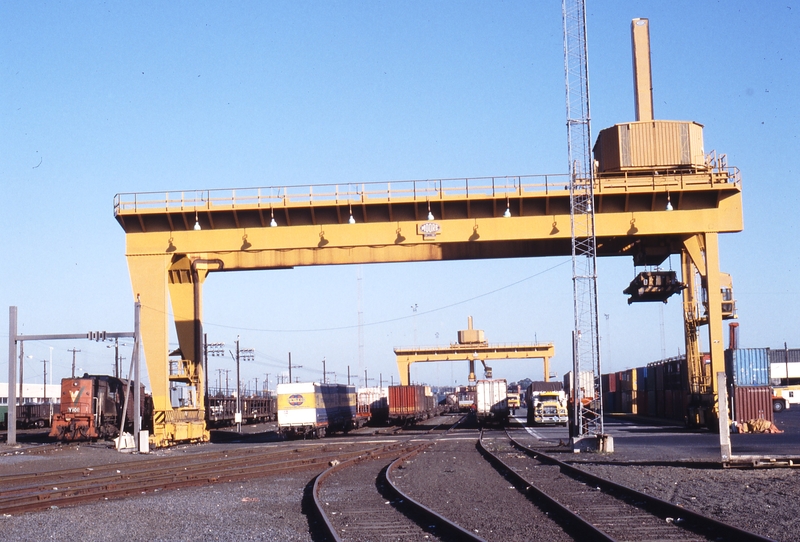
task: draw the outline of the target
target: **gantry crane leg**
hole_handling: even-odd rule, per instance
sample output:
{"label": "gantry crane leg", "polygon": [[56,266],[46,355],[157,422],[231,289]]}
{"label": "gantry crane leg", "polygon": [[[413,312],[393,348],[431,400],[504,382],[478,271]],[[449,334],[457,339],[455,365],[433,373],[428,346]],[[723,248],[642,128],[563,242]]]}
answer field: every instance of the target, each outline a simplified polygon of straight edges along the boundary
{"label": "gantry crane leg", "polygon": [[[700,233],[685,239],[682,254],[682,278],[687,287],[683,293],[684,324],[687,358],[689,399],[687,424],[691,426],[704,425],[715,428],[719,412],[717,383],[714,377],[718,372],[724,372],[724,352],[722,318],[722,303],[719,261],[718,233]],[[708,323],[708,339],[710,358],[710,375],[706,374],[704,365],[701,359],[697,327]],[[700,275],[702,292],[701,299],[705,299],[708,304],[703,307],[705,314],[700,314],[695,281],[695,272]]]}
{"label": "gantry crane leg", "polygon": [[[191,277],[191,267],[186,265],[189,261],[169,255],[128,256],[128,262],[134,296],[138,296],[142,306],[140,321],[141,334],[154,406],[153,432],[150,439],[154,446],[168,445],[180,440],[208,440],[202,405],[203,377],[201,363],[193,361],[197,352],[195,336],[199,318],[195,319],[195,298],[199,296],[189,282],[189,287],[174,283]],[[197,406],[173,410],[170,398],[170,380],[168,332],[168,293],[172,299],[176,323],[183,356],[188,362],[182,361],[180,371],[197,384]],[[184,351],[184,344],[192,358]]]}

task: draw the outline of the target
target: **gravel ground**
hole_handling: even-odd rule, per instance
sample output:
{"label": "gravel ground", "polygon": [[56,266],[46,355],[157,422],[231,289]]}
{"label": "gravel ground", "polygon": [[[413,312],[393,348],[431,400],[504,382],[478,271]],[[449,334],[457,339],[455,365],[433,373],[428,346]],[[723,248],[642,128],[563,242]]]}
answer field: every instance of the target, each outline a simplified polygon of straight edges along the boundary
{"label": "gravel ground", "polygon": [[402,477],[397,476],[393,479],[400,489],[416,500],[460,524],[463,528],[471,530],[484,539],[492,541],[516,541],[520,540],[557,542],[573,540],[538,508],[528,501],[483,458],[475,447],[475,439],[440,441],[430,448],[407,463]]}
{"label": "gravel ground", "polygon": [[727,470],[653,466],[617,466],[606,464],[585,463],[581,466],[594,473],[645,493],[704,514],[763,536],[782,541],[796,541],[800,539],[796,526],[797,519],[800,515],[800,473],[795,469]]}
{"label": "gravel ground", "polygon": [[219,541],[229,540],[307,542],[313,540],[308,519],[303,512],[303,497],[306,486],[315,474],[307,472],[287,476],[211,485],[204,487],[147,494],[137,497],[17,516],[0,517],[0,540],[30,541],[35,542],[46,540],[72,542],[76,540],[109,541],[194,541],[198,540]]}
{"label": "gravel ground", "polygon": [[[316,472],[308,471],[292,475],[143,495],[139,497],[30,514],[0,517],[0,540],[75,540],[78,534],[82,540],[257,540],[322,541],[313,521],[305,513],[304,495]],[[765,536],[782,541],[800,540],[794,525],[800,514],[800,473],[795,469],[724,470],[715,468],[669,467],[652,465],[620,466],[601,454],[580,454],[580,459],[591,471],[652,495],[698,511]],[[442,441],[409,465],[400,484],[443,514],[460,515],[462,524],[489,540],[545,540],[556,542],[569,539],[560,529],[550,530],[551,523],[543,513],[520,497],[475,450],[474,439]],[[216,444],[162,449],[149,456],[120,454],[99,445],[68,448],[41,455],[30,454],[23,449],[0,446],[0,474],[8,475],[124,461],[140,461],[156,455],[186,454],[212,449]]]}

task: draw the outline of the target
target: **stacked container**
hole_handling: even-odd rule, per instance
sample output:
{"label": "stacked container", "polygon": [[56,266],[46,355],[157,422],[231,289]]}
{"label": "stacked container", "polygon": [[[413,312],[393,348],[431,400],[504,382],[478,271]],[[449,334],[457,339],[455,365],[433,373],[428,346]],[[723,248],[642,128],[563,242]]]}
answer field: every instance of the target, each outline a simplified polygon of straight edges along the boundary
{"label": "stacked container", "polygon": [[774,418],[772,408],[772,392],[770,384],[769,348],[750,348],[748,349],[729,349],[725,351],[725,364],[728,387],[730,391],[732,416],[734,421],[741,423],[756,419],[762,419],[772,422]]}

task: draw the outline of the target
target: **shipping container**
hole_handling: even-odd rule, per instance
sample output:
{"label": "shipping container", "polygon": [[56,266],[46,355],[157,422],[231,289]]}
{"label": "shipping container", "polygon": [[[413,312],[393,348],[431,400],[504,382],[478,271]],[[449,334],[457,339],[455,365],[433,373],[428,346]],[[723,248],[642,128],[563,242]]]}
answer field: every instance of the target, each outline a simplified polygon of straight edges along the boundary
{"label": "shipping container", "polygon": [[652,391],[648,391],[647,400],[647,416],[658,417],[657,406],[657,396],[658,392],[654,390]]}
{"label": "shipping container", "polygon": [[373,425],[387,423],[389,413],[388,400],[389,394],[388,387],[366,387],[358,389],[357,396],[357,401],[358,417],[361,418],[367,417]]}
{"label": "shipping container", "polygon": [[648,403],[649,391],[645,390],[637,390],[637,414],[645,416],[649,416]]}
{"label": "shipping container", "polygon": [[[580,387],[583,391],[581,397],[588,398],[594,398],[595,389],[594,388],[594,373],[591,371],[581,371],[578,379]],[[571,371],[565,374],[563,378],[563,388],[568,397],[571,397],[571,393],[573,378],[573,372]]]}
{"label": "shipping container", "polygon": [[739,386],[768,386],[770,383],[770,370],[768,349],[764,348],[750,348],[746,349],[729,349],[725,351],[725,366],[727,379],[732,385]]}
{"label": "shipping container", "polygon": [[752,420],[764,419],[770,422],[774,421],[772,405],[772,389],[768,386],[733,386],[732,401],[733,420],[738,423],[742,423]]}
{"label": "shipping container", "polygon": [[652,120],[623,123],[601,130],[594,145],[593,150],[599,173],[648,172],[654,170],[676,170],[680,171],[707,170],[706,159],[703,147],[703,126],[695,122],[685,121]]}
{"label": "shipping container", "polygon": [[497,423],[501,424],[505,423],[509,415],[509,410],[507,398],[507,381],[504,379],[494,379],[492,380],[479,380],[476,384],[476,414],[478,423]]}
{"label": "shipping container", "polygon": [[603,406],[604,412],[614,413],[618,412],[616,404],[616,394],[611,392],[607,392],[603,394]]}
{"label": "shipping container", "polygon": [[636,389],[636,369],[629,369],[618,373],[618,384],[619,388],[623,391],[632,391]]}

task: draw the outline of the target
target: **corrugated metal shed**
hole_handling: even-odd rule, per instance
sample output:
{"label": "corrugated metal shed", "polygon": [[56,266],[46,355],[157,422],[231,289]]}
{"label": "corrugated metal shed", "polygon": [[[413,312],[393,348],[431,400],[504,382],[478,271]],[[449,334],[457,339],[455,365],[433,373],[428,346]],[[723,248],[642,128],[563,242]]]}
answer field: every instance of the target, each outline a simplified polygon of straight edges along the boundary
{"label": "corrugated metal shed", "polygon": [[729,349],[725,351],[725,364],[727,377],[732,384],[738,386],[769,386],[770,382],[769,359],[768,348],[750,348],[748,349]]}
{"label": "corrugated metal shed", "polygon": [[643,171],[655,169],[679,170],[686,169],[706,169],[703,141],[703,126],[695,122],[684,121],[652,120],[619,124],[601,131],[593,149],[595,157],[599,164],[598,169],[600,173],[610,172]]}

